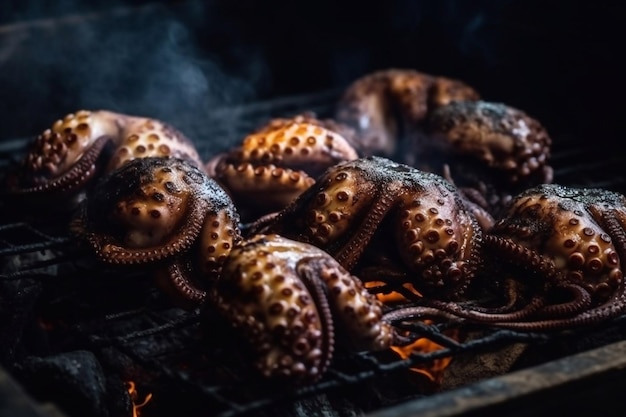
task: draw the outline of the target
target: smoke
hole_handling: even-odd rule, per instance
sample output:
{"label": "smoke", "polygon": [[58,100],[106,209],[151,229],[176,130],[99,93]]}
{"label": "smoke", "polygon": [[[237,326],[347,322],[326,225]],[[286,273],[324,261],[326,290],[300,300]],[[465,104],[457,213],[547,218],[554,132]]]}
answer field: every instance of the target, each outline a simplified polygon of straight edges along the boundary
{"label": "smoke", "polygon": [[[0,137],[26,136],[36,134],[67,113],[82,109],[107,109],[120,112],[157,118],[170,123],[195,140],[203,140],[202,122],[214,108],[240,103],[255,97],[257,87],[264,76],[264,64],[253,51],[246,55],[245,65],[236,61],[228,66],[209,52],[211,45],[204,49],[196,31],[192,32],[185,21],[188,10],[153,5],[136,8],[125,7],[109,9],[102,12],[63,16],[55,19],[30,21],[0,28],[0,107],[2,126]],[[203,24],[212,25],[211,19],[205,19]],[[205,13],[196,7],[192,13]]]}

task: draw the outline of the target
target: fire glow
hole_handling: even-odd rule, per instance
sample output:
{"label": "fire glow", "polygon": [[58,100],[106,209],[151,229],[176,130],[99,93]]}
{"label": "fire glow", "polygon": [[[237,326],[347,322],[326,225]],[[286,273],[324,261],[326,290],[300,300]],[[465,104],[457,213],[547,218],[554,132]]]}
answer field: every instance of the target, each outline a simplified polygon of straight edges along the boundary
{"label": "fire glow", "polygon": [[152,394],[148,393],[140,403],[138,396],[139,397],[138,391],[136,389],[136,384],[132,381],[126,382],[128,388],[127,388],[130,398],[132,402],[132,417],[140,417],[141,413],[140,409],[146,405],[152,398]]}
{"label": "fire glow", "polygon": [[[426,338],[421,338],[408,345],[402,346],[392,346],[391,349],[403,359],[409,359],[412,354],[434,352],[444,347]],[[445,357],[432,361],[431,363],[410,367],[412,371],[423,374],[436,384],[440,384],[445,370],[451,361],[452,357]],[[407,302],[407,296],[395,291],[377,293],[376,296],[380,301],[389,306],[401,304]],[[417,297],[421,297],[421,295],[409,282],[402,286],[410,295]],[[366,287],[372,289],[385,287],[385,283],[374,281],[366,283]],[[446,335],[451,338],[458,339],[458,330],[449,330]],[[424,324],[428,325],[432,322],[425,319]]]}
{"label": "fire glow", "polygon": [[[440,349],[443,347],[426,338],[421,338],[408,345],[404,346],[392,346],[391,349],[399,355],[403,359],[407,359],[414,353],[423,353],[432,352]],[[416,366],[410,368],[412,371],[420,373],[426,376],[433,382],[437,384],[441,383],[443,376],[445,370],[451,361],[452,357],[445,357],[443,358],[434,360],[433,363]],[[451,337],[455,335],[447,335]]]}

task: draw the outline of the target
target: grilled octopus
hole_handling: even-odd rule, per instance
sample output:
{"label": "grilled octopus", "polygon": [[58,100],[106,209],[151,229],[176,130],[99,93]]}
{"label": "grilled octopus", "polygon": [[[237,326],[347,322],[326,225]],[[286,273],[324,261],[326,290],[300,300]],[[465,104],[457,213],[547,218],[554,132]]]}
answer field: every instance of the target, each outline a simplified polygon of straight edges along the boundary
{"label": "grilled octopus", "polygon": [[382,157],[374,156],[341,163],[327,170],[317,179],[316,184],[305,191],[291,204],[269,221],[260,222],[251,230],[266,233],[277,233],[289,238],[318,246],[336,258],[343,267],[364,279],[370,279],[373,264],[366,266],[368,260],[378,261],[382,253],[390,264],[374,275],[400,275],[408,279],[423,293],[453,299],[461,297],[482,264],[482,230],[491,226],[493,220],[489,214],[465,200],[454,186],[440,176],[418,170]]}
{"label": "grilled octopus", "polygon": [[355,129],[358,141],[357,150],[361,156],[377,155],[391,158],[400,162],[411,164],[412,160],[406,160],[411,154],[411,148],[404,149],[401,145],[418,132],[430,112],[437,108],[456,101],[477,100],[481,97],[474,88],[458,80],[440,76],[436,76],[413,70],[392,68],[378,71],[363,76],[349,85],[338,102],[335,116],[337,121]]}
{"label": "grilled octopus", "polygon": [[70,225],[73,234],[86,244],[101,262],[116,265],[137,265],[150,268],[160,286],[182,305],[191,307],[199,305],[206,298],[207,280],[220,273],[221,267],[232,248],[240,242],[239,216],[230,198],[219,185],[198,167],[184,160],[174,158],[148,157],[132,160],[103,177],[96,185],[88,199],[84,199]]}
{"label": "grilled octopus", "polygon": [[377,351],[388,349],[391,345],[409,344],[413,339],[401,333],[386,321],[382,305],[374,295],[367,291],[359,279],[348,272],[331,256],[317,247],[272,234],[266,235],[255,235],[233,250],[223,265],[223,269],[210,293],[210,303],[239,331],[245,336],[256,351],[256,368],[266,377],[302,384],[320,379],[331,362],[336,343],[347,349]]}
{"label": "grilled octopus", "polygon": [[[626,312],[626,289],[622,263],[626,256],[626,197],[618,193],[598,188],[575,188],[554,184],[545,184],[526,190],[515,197],[507,211],[483,237],[486,255],[497,261],[498,268],[493,271],[503,285],[506,301],[498,305],[467,305],[426,299],[424,305],[413,310],[415,317],[440,316],[520,330],[539,331],[560,330],[597,324]],[[396,314],[405,318],[409,311],[398,310]]]}
{"label": "grilled octopus", "polygon": [[153,157],[174,157],[187,160],[198,167],[202,167],[202,161],[190,140],[172,126],[158,120],[127,115],[104,110],[96,111],[80,110],[56,121],[53,125],[38,136],[16,171],[9,176],[6,191],[14,197],[21,197],[29,201],[44,198],[64,202],[71,207],[84,196],[83,192],[100,175],[110,172],[136,158]]}
{"label": "grilled octopus", "polygon": [[332,121],[322,121],[309,114],[304,114],[288,118],[273,119],[244,139],[242,144],[212,158],[206,165],[206,170],[231,196],[240,211],[240,215],[246,219],[252,219],[281,209],[314,183],[316,177],[327,168],[343,161],[356,159],[358,155],[348,141],[340,132],[351,133]]}
{"label": "grilled octopus", "polygon": [[420,143],[417,150],[416,167],[445,176],[477,203],[495,215],[501,212],[512,197],[526,189],[553,181],[553,170],[549,163],[552,140],[546,129],[539,121],[520,110],[502,103],[497,103],[478,100],[453,102],[435,109],[431,112],[425,125],[426,136]]}

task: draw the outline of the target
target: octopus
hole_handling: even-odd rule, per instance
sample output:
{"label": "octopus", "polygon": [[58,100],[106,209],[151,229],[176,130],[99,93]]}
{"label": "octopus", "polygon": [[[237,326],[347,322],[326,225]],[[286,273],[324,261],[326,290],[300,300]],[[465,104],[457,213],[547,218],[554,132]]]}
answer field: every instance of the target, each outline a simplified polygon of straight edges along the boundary
{"label": "octopus", "polygon": [[472,87],[459,80],[440,76],[436,76],[409,69],[394,69],[375,71],[358,79],[347,87],[337,105],[336,120],[355,129],[359,140],[357,149],[362,156],[378,155],[392,158],[400,162],[412,164],[407,158],[411,156],[412,148],[404,149],[401,144],[411,142],[408,137],[417,135],[425,119],[433,110],[457,101],[474,101],[480,98],[479,93]]}
{"label": "octopus", "polygon": [[314,183],[316,177],[325,169],[339,162],[356,159],[359,155],[344,137],[328,127],[339,129],[338,125],[316,119],[310,115],[300,115],[289,119],[274,119],[244,139],[242,144],[211,159],[206,165],[207,172],[228,192],[239,209],[242,217],[251,219],[280,210]]}
{"label": "octopus", "polygon": [[151,270],[160,287],[182,305],[191,307],[201,304],[206,297],[207,281],[220,273],[222,265],[232,249],[240,242],[239,216],[230,198],[220,186],[198,167],[185,160],[175,158],[148,157],[133,159],[105,176],[97,183],[89,197],[82,202],[70,226],[72,233],[89,248],[96,258],[106,264],[147,267]]}
{"label": "octopus", "polygon": [[[484,235],[485,251],[496,266],[497,275],[505,277],[501,286],[506,297],[500,305],[470,305],[432,300],[426,301],[423,306],[413,308],[414,317],[431,315],[488,324],[495,326],[530,331],[554,331],[599,324],[624,313],[626,309],[626,290],[622,263],[626,255],[626,197],[616,192],[597,188],[576,188],[553,184],[543,184],[520,193],[515,197],[505,215],[496,221],[492,229]],[[408,310],[395,313],[407,317]]]}
{"label": "octopus", "polygon": [[94,111],[80,110],[56,121],[53,125],[38,136],[20,164],[10,176],[6,189],[12,196],[30,199],[52,198],[58,201],[68,201],[71,208],[84,196],[84,191],[98,177],[116,169],[133,159],[158,156],[185,159],[199,167],[203,166],[202,161],[190,140],[172,126],[154,119],[132,116],[104,110]]}
{"label": "octopus", "polygon": [[330,255],[317,247],[273,234],[257,234],[232,250],[212,288],[209,300],[234,328],[243,334],[254,349],[256,367],[263,376],[301,384],[315,381],[321,378],[331,362],[336,343],[347,349],[377,351],[388,349],[391,345],[410,343],[411,339],[399,332],[385,320],[382,304],[375,296],[367,291],[360,280],[348,272]]}
{"label": "octopus", "polygon": [[[410,281],[421,293],[453,299],[461,296],[482,264],[482,242],[483,230],[491,225],[493,220],[489,215],[465,200],[453,185],[440,176],[397,163],[383,157],[372,156],[334,165],[318,178],[315,184],[304,192],[291,204],[267,222],[260,222],[251,230],[255,232],[276,233],[298,241],[314,245],[328,252],[346,269],[366,280],[371,280],[379,276],[397,276]],[[375,267],[383,257],[386,265],[382,268]]]}
{"label": "octopus", "polygon": [[[428,139],[421,143],[417,167],[444,175],[464,190],[482,190],[481,195],[485,208],[495,214],[511,200],[512,196],[526,189],[540,184],[551,183],[553,179],[553,171],[549,163],[552,139],[540,122],[522,111],[502,103],[487,102],[479,100],[453,102],[435,109],[429,115],[426,128]],[[469,191],[470,195],[477,196],[476,192]]]}

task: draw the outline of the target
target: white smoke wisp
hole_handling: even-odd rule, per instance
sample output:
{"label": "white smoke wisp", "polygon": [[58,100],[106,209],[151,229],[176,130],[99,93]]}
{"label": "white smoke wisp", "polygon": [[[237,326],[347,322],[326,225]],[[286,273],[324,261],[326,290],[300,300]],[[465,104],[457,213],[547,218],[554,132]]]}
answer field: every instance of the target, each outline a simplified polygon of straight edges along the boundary
{"label": "white smoke wisp", "polygon": [[217,55],[211,53],[211,44],[204,49],[195,30],[187,25],[184,13],[175,13],[165,6],[131,9],[113,9],[92,15],[80,15],[26,22],[20,26],[0,30],[0,112],[13,114],[0,137],[23,136],[36,134],[67,113],[82,109],[108,109],[119,112],[158,118],[173,125],[194,140],[207,140],[202,122],[213,109],[254,100],[258,84],[263,77],[265,65],[256,54],[249,54],[245,68],[226,66]]}

